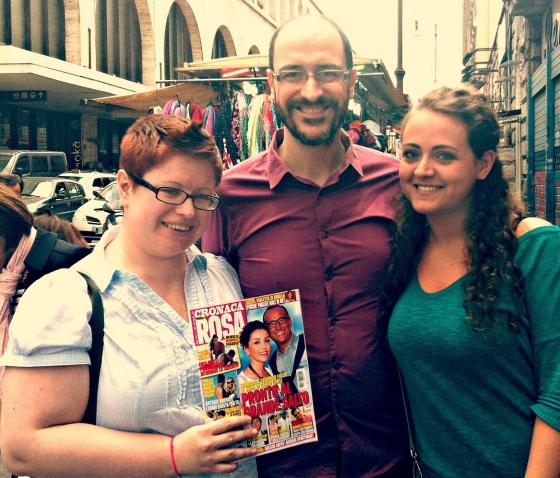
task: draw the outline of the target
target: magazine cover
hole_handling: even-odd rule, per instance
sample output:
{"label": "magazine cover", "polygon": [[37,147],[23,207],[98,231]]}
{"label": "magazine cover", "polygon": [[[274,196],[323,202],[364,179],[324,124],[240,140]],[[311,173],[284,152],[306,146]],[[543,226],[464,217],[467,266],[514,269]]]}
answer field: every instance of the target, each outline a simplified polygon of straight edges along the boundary
{"label": "magazine cover", "polygon": [[190,315],[195,344],[197,348],[201,381],[201,390],[205,412],[208,418],[214,420],[229,416],[246,414],[252,417],[251,426],[258,431],[257,437],[249,441],[249,445],[257,447],[260,455],[304,443],[318,441],[302,319],[299,289],[262,296],[191,310]]}

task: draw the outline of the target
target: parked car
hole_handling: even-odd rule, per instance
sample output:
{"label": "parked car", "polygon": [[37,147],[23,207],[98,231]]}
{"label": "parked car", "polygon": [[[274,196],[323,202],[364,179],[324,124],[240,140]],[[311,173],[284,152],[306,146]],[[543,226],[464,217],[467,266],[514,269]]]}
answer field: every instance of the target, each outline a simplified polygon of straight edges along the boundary
{"label": "parked car", "polygon": [[33,214],[40,214],[49,211],[67,220],[71,221],[76,210],[87,201],[83,187],[75,181],[69,179],[45,177],[28,177],[23,177],[24,185],[22,193],[22,199]]}
{"label": "parked car", "polygon": [[86,194],[86,198],[89,200],[94,198],[94,191],[100,192],[104,187],[116,180],[116,174],[93,171],[80,171],[78,172],[70,171],[60,174],[60,177],[69,178],[74,180],[81,184]]}
{"label": "parked car", "polygon": [[110,227],[120,222],[122,218],[122,208],[118,189],[118,185],[115,180],[100,192],[94,192],[95,198],[88,201],[76,211],[72,222],[78,229],[86,240],[91,243],[97,241],[103,233]]}
{"label": "parked car", "polygon": [[68,170],[66,156],[64,152],[56,151],[9,150],[0,150],[0,172],[13,173],[23,176],[56,176]]}

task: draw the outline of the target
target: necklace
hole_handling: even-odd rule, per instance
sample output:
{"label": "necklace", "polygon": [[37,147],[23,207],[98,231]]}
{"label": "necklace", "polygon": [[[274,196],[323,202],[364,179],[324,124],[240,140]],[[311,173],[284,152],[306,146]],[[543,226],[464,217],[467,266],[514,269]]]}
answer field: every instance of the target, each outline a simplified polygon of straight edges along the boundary
{"label": "necklace", "polygon": [[255,377],[262,378],[266,377],[266,375],[262,376],[259,375],[255,370],[249,362],[248,368],[249,366],[249,369],[257,376]]}

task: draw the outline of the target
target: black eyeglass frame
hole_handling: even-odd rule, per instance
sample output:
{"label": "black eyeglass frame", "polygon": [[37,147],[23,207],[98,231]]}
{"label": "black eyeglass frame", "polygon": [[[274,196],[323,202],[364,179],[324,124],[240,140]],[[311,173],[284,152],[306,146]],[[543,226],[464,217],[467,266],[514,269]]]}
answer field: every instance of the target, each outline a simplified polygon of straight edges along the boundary
{"label": "black eyeglass frame", "polygon": [[[281,83],[291,85],[304,85],[308,81],[309,77],[313,77],[319,84],[324,85],[334,84],[340,81],[347,81],[350,75],[351,69],[343,70],[332,68],[323,69],[310,73],[304,70],[294,69],[290,69],[284,70],[280,72],[275,72],[271,70],[271,72],[275,80]],[[332,81],[321,81],[320,77],[317,77],[317,73],[318,74],[330,73],[335,72],[342,73],[342,76]],[[300,81],[291,81],[281,78],[282,75],[288,73],[300,73],[306,76]]]}
{"label": "black eyeglass frame", "polygon": [[[187,201],[190,198],[193,202],[193,207],[199,210],[210,211],[216,210],[219,205],[220,198],[216,192],[210,195],[206,194],[191,194],[181,189],[166,186],[160,187],[156,187],[141,177],[136,175],[133,173],[126,171],[130,178],[139,185],[144,187],[155,193],[156,198],[157,200],[166,204],[176,205],[180,205]],[[159,196],[159,192],[162,190],[171,190],[179,192],[184,195],[184,199],[180,202],[171,202],[163,200]],[[209,201],[211,204],[210,208],[201,207],[196,205],[196,198],[201,198]]]}
{"label": "black eyeglass frame", "polygon": [[266,327],[269,329],[275,328],[275,329],[287,323],[292,318],[288,315],[286,315],[278,318],[269,322],[264,322]]}

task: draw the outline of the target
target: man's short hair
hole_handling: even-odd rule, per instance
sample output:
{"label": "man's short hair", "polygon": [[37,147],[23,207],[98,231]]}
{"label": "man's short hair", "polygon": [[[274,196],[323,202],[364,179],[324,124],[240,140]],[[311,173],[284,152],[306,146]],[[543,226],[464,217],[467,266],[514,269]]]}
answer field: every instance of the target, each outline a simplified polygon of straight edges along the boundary
{"label": "man's short hair", "polygon": [[278,27],[278,28],[274,33],[271,38],[269,46],[269,69],[274,71],[273,65],[275,44],[279,34],[286,25],[299,18],[306,17],[311,18],[313,17],[322,19],[332,26],[333,26],[340,36],[342,41],[344,54],[345,57],[346,69],[353,69],[353,56],[351,44],[347,36],[339,26],[331,19],[323,15],[303,15],[303,16],[291,18]]}

